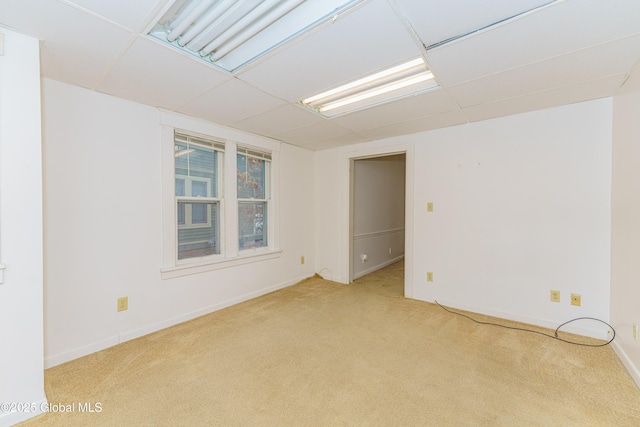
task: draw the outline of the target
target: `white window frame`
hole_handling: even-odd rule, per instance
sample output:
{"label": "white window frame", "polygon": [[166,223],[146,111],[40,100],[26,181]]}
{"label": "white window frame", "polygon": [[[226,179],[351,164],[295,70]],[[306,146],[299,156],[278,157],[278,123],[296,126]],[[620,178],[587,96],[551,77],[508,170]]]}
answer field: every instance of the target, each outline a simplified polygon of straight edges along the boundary
{"label": "white window frame", "polygon": [[[191,202],[220,202],[222,197],[211,197],[211,188],[212,184],[210,179],[198,177],[194,178],[189,176],[175,174],[175,180],[183,180],[185,184],[185,193],[188,193],[187,188],[191,188],[193,182],[205,182],[207,186],[207,197],[198,196],[194,196],[187,194],[184,196],[175,196],[176,202],[180,201],[188,203]],[[185,206],[185,224],[180,224],[176,222],[179,229],[203,228],[211,226],[211,215],[207,214],[207,220],[204,222],[193,222],[193,213],[190,206]],[[176,204],[176,210],[177,208],[177,202]]]}
{"label": "white window frame", "polygon": [[[160,270],[162,279],[168,279],[277,258],[283,253],[279,246],[279,209],[278,202],[280,142],[195,119],[160,109],[162,193],[162,264]],[[175,192],[175,180],[174,129],[182,130],[187,133],[204,135],[215,140],[224,142],[224,156],[218,156],[224,163],[222,170],[224,175],[217,180],[222,187],[218,192],[220,203],[220,254],[199,258],[189,258],[177,261],[177,206]],[[238,251],[238,206],[236,173],[237,169],[237,146],[271,153],[269,189],[268,218],[267,228],[268,244],[264,247]]]}
{"label": "white window frame", "polygon": [[[224,165],[225,147],[224,142],[206,135],[197,134],[179,129],[174,129],[174,150],[176,141],[180,138],[182,142],[194,147],[200,147],[207,150],[213,150],[218,152],[215,168],[216,178],[216,185],[215,189],[211,179],[198,176],[175,174],[175,161],[176,155],[174,155],[174,185],[177,180],[184,180],[185,192],[184,196],[174,196],[176,237],[175,253],[176,265],[190,264],[196,262],[200,262],[221,257],[224,247],[225,231],[223,222],[224,188],[223,184],[224,178]],[[212,215],[208,214],[209,204],[218,204],[218,243],[221,254],[213,254],[200,257],[191,257],[179,259],[179,246],[177,242],[178,230],[210,228],[212,224]],[[193,222],[192,203],[206,203],[207,221],[198,223]],[[206,196],[194,196],[192,189],[193,182],[202,182],[206,184],[207,192]],[[179,202],[185,202],[184,225],[177,222]],[[188,161],[186,168],[190,169]],[[213,196],[214,192],[218,196]]]}

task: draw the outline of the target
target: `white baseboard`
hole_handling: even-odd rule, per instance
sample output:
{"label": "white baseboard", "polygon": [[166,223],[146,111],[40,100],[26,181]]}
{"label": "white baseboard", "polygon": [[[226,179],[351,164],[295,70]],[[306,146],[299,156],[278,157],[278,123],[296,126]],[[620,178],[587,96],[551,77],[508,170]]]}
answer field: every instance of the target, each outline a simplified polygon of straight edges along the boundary
{"label": "white baseboard", "polygon": [[25,412],[27,411],[13,412],[4,412],[0,413],[0,427],[10,427],[44,413],[42,408],[46,408],[47,404],[47,399],[45,398],[35,402],[31,402],[33,411]]}
{"label": "white baseboard", "polygon": [[383,268],[396,262],[399,261],[404,258],[404,254],[400,256],[384,262],[380,264],[375,265],[359,273],[354,275],[353,279],[355,280],[366,275]]}
{"label": "white baseboard", "polygon": [[640,387],[640,367],[636,366],[635,364],[627,354],[622,347],[618,342],[614,341],[611,345],[614,351],[619,359],[625,367],[639,389]]}
{"label": "white baseboard", "polygon": [[[484,309],[484,308],[462,304],[463,305],[449,305],[448,301],[439,300],[438,302],[444,306],[451,308],[482,314],[503,319],[505,319],[555,330],[560,324],[555,322],[532,317],[519,315],[512,313]],[[581,327],[574,324],[568,324],[562,327],[561,331],[589,337],[604,340],[610,340],[606,331]]]}
{"label": "white baseboard", "polygon": [[130,340],[144,336],[216,311],[266,294],[281,289],[288,287],[312,276],[306,275],[255,291],[251,292],[205,307],[149,325],[143,327],[121,332],[122,333],[61,353],[45,357],[44,361],[45,369],[91,354]]}
{"label": "white baseboard", "polygon": [[44,365],[45,369],[85,356],[118,344],[119,340],[117,334],[103,339],[65,352],[50,356],[45,356],[44,361]]}
{"label": "white baseboard", "polygon": [[145,327],[123,332],[119,336],[119,342],[124,342],[173,326],[216,311],[266,294],[292,285],[312,276],[306,276],[294,279],[272,286],[248,293],[187,313]]}

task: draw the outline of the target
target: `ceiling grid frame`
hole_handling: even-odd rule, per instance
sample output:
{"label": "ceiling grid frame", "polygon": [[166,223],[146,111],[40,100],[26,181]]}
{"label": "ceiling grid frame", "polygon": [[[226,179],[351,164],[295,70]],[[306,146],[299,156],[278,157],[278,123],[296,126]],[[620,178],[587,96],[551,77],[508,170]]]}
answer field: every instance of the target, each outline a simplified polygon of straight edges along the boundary
{"label": "ceiling grid frame", "polygon": [[[187,111],[193,116],[309,149],[318,150],[492,118],[614,95],[638,66],[640,55],[633,38],[640,35],[640,3],[636,0],[612,0],[605,5],[598,0],[524,0],[516,5],[509,0],[488,0],[481,5],[459,0],[444,3],[427,0],[363,0],[339,14],[335,22],[329,21],[287,42],[236,72],[226,74],[209,66],[197,65],[197,59],[181,55],[165,46],[150,49],[148,31],[159,17],[172,6],[174,0],[139,0],[134,4],[121,0],[102,2],[94,0],[3,0],[0,4],[0,25],[43,40],[41,52],[42,76],[144,104],[178,112]],[[422,56],[441,87],[436,94],[414,96],[331,118],[307,110],[297,102],[319,89],[335,87],[407,59]],[[235,103],[229,111],[208,107],[218,92]],[[604,59],[611,64],[590,72],[579,73],[584,64]],[[509,96],[498,98],[490,91],[502,81],[511,86],[500,92]],[[573,71],[591,80],[570,81],[565,78]],[[73,37],[69,27],[84,31],[82,37]],[[510,49],[521,53],[510,62],[508,55]],[[160,70],[168,76],[161,85]],[[563,31],[559,26],[571,26],[572,32]],[[460,43],[474,41],[462,50]],[[482,64],[475,64],[472,58],[481,58]],[[242,103],[256,108],[242,109]],[[490,80],[493,86],[481,87]],[[473,105],[466,104],[473,97]]]}

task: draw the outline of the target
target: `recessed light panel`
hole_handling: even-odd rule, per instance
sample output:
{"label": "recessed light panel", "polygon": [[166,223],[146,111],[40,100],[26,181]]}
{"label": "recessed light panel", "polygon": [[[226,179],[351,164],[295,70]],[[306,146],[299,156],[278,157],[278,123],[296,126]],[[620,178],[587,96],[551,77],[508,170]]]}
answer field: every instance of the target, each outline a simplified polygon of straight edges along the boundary
{"label": "recessed light panel", "polygon": [[243,0],[176,0],[149,33],[149,35],[230,72],[234,71],[247,64],[290,39],[329,19],[361,0]]}
{"label": "recessed light panel", "polygon": [[329,117],[335,116],[358,110],[437,88],[438,84],[423,59],[420,57],[375,73],[311,97],[302,100],[301,104]]}

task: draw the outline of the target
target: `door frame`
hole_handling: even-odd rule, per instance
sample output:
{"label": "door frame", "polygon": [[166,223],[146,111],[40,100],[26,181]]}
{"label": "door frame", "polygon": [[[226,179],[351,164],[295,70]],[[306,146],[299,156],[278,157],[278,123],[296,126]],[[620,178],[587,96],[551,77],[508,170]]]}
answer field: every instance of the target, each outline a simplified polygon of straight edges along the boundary
{"label": "door frame", "polygon": [[353,256],[352,252],[353,236],[353,177],[355,160],[370,158],[383,157],[399,154],[405,154],[405,239],[404,296],[412,299],[414,294],[413,283],[413,246],[414,212],[414,144],[408,143],[387,146],[353,150],[345,153],[345,166],[344,185],[343,202],[345,207],[344,226],[347,231],[344,235],[346,240],[343,242],[344,276],[350,284],[353,279]]}

